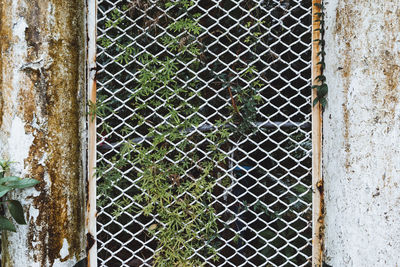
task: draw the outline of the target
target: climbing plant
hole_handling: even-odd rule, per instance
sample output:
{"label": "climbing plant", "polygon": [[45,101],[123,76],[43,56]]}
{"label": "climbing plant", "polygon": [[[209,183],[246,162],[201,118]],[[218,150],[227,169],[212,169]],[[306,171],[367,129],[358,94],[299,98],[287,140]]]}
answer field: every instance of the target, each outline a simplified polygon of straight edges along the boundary
{"label": "climbing plant", "polygon": [[325,55],[326,55],[325,51],[324,28],[324,7],[323,3],[314,3],[315,6],[320,9],[320,12],[316,12],[314,15],[318,18],[314,21],[319,23],[319,28],[314,30],[320,32],[320,38],[312,41],[319,43],[319,50],[317,54],[320,60],[317,64],[320,70],[318,75],[314,80],[319,83],[311,87],[317,90],[317,95],[313,101],[313,106],[320,103],[323,110],[327,104],[326,96],[328,92],[328,86],[326,82],[326,78],[324,74],[325,66]]}
{"label": "climbing plant", "polygon": [[[219,34],[220,29],[205,29],[202,25],[210,23],[201,18],[201,10],[194,8],[194,1],[185,0],[175,1],[133,1],[110,12],[100,26],[107,30],[107,35],[97,41],[115,61],[99,57],[99,61],[112,67],[119,84],[107,84],[108,72],[101,81],[107,85],[96,103],[89,103],[90,118],[116,118],[112,120],[99,120],[100,126],[98,133],[101,139],[99,149],[111,148],[97,167],[99,205],[126,226],[133,217],[144,224],[145,240],[156,240],[154,251],[150,256],[141,254],[141,258],[150,258],[153,266],[203,266],[206,259],[218,263],[217,251],[225,237],[221,238],[220,233],[222,228],[233,228],[236,234],[233,240],[234,246],[239,247],[243,244],[243,225],[237,215],[247,209],[258,213],[262,211],[266,221],[273,220],[275,225],[294,219],[293,214],[305,209],[299,199],[310,202],[306,186],[295,184],[288,173],[276,167],[271,173],[277,177],[282,177],[280,183],[290,186],[299,195],[288,195],[280,198],[290,205],[291,217],[283,218],[282,214],[288,211],[286,205],[280,205],[275,213],[260,202],[267,203],[267,196],[260,197],[260,201],[248,204],[243,200],[229,211],[219,203],[215,203],[215,198],[228,188],[234,188],[232,194],[237,197],[240,193],[240,185],[233,185],[233,181],[245,175],[241,166],[233,171],[228,158],[239,161],[241,147],[237,144],[252,136],[256,139],[262,138],[258,133],[261,127],[256,122],[260,120],[259,107],[262,100],[259,91],[265,85],[260,73],[267,64],[257,61],[258,55],[265,50],[265,44],[273,43],[276,37],[288,32],[284,27],[276,27],[278,13],[261,20],[250,17],[243,20],[241,27],[236,27],[233,32],[242,38],[241,45],[233,46],[235,41],[225,37],[221,42],[232,47],[235,57],[229,54],[216,58],[216,54],[224,54],[220,47],[212,45],[212,34]],[[263,249],[263,255],[273,255],[282,242],[278,235],[291,239],[297,232],[289,229],[283,233],[266,230],[260,234],[265,239],[276,239]],[[294,159],[302,160],[307,157],[305,149],[299,149],[296,138],[303,141],[305,134],[291,129],[293,141],[285,142],[285,147]],[[270,188],[276,181],[260,168],[252,172],[259,172],[260,184]],[[282,252],[295,261],[297,251],[288,247]],[[280,10],[277,1],[265,1],[265,5],[270,9]],[[113,133],[124,141],[109,147],[110,140]],[[280,195],[285,193],[284,187],[274,187],[274,191]],[[140,17],[133,26],[129,17]],[[270,36],[263,34],[265,27],[270,28]],[[268,64],[276,59],[271,51]],[[264,111],[273,118],[275,110]],[[278,158],[281,151],[274,151],[272,156]],[[251,9],[253,4],[249,0],[246,7]],[[223,209],[227,211],[218,219],[216,214],[222,214]],[[123,107],[116,99],[123,99]],[[274,131],[262,130],[272,135]],[[264,241],[257,237],[262,247]],[[135,36],[135,41],[128,37]]]}

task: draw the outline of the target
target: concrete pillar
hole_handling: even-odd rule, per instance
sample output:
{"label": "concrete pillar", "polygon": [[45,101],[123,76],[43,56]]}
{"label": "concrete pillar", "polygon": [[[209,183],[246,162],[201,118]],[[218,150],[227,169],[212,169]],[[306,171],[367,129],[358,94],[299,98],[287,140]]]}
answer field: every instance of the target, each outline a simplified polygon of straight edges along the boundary
{"label": "concrete pillar", "polygon": [[325,0],[326,14],[326,74],[329,87],[328,105],[323,116],[323,169],[325,200],[325,232],[324,248],[325,262],[332,266],[400,266],[400,106],[399,102],[400,96],[400,2],[392,0]]}
{"label": "concrete pillar", "polygon": [[28,225],[17,227],[17,233],[5,232],[2,236],[2,266],[41,266],[72,267],[86,255],[85,220],[85,145],[85,70],[86,55],[85,0],[0,0],[0,43],[1,47],[0,66],[0,157],[14,161],[12,170],[13,174],[37,179],[42,182],[34,188],[18,192],[14,196],[22,201],[26,215]]}

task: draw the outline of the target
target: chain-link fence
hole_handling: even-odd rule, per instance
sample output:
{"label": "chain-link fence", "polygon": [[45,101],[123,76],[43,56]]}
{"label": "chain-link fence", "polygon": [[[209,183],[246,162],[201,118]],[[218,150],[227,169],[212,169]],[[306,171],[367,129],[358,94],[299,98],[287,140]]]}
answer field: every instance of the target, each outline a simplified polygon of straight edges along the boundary
{"label": "chain-link fence", "polygon": [[97,111],[98,261],[100,266],[173,266],[174,257],[179,261],[183,260],[190,266],[245,266],[310,266],[311,246],[311,0],[246,0],[114,1],[100,0],[98,10],[98,96]]}

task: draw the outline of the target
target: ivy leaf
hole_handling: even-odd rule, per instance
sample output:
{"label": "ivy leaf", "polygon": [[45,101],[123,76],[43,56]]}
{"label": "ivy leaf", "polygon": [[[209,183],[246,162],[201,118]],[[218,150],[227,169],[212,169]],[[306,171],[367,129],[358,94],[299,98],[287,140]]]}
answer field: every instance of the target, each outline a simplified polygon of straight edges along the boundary
{"label": "ivy leaf", "polygon": [[319,99],[317,96],[313,101],[313,108],[317,103],[318,105]]}
{"label": "ivy leaf", "polygon": [[318,97],[321,98],[325,96],[328,92],[328,88],[327,84],[323,84],[318,88],[317,93]]}
{"label": "ivy leaf", "polygon": [[25,178],[17,181],[10,181],[7,185],[8,187],[15,188],[25,188],[34,186],[39,183],[41,183],[38,180],[30,178]]}
{"label": "ivy leaf", "polygon": [[23,208],[20,202],[16,200],[8,200],[7,202],[10,213],[14,219],[18,224],[26,224],[26,221],[25,221]]}
{"label": "ivy leaf", "polygon": [[0,216],[0,230],[6,230],[16,232],[16,228],[15,227],[10,220],[9,220],[3,216]]}
{"label": "ivy leaf", "polygon": [[320,98],[320,102],[323,109],[325,109],[326,105],[327,105],[327,101],[326,98],[322,98],[321,100]]}

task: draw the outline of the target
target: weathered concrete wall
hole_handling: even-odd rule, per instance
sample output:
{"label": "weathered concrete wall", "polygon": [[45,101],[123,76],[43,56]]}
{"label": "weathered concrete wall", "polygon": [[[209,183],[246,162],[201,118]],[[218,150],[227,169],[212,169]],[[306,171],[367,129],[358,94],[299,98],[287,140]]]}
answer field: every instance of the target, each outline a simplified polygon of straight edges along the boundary
{"label": "weathered concrete wall", "polygon": [[85,256],[84,218],[85,210],[85,196],[83,163],[84,145],[82,129],[84,129],[85,75],[85,0],[0,0],[0,43],[1,47],[0,70],[0,157],[14,161],[12,170],[13,174],[34,178],[42,182],[34,188],[23,191],[14,196],[21,198],[27,215],[28,225],[17,227],[17,233],[3,233],[2,266],[72,266]]}
{"label": "weathered concrete wall", "polygon": [[399,102],[400,94],[399,80],[400,74],[400,2],[396,0],[329,0],[326,4],[326,44],[327,82],[329,86],[328,107],[324,113],[323,136],[323,168],[325,196],[325,261],[334,267],[343,266],[400,266],[400,106]]}

